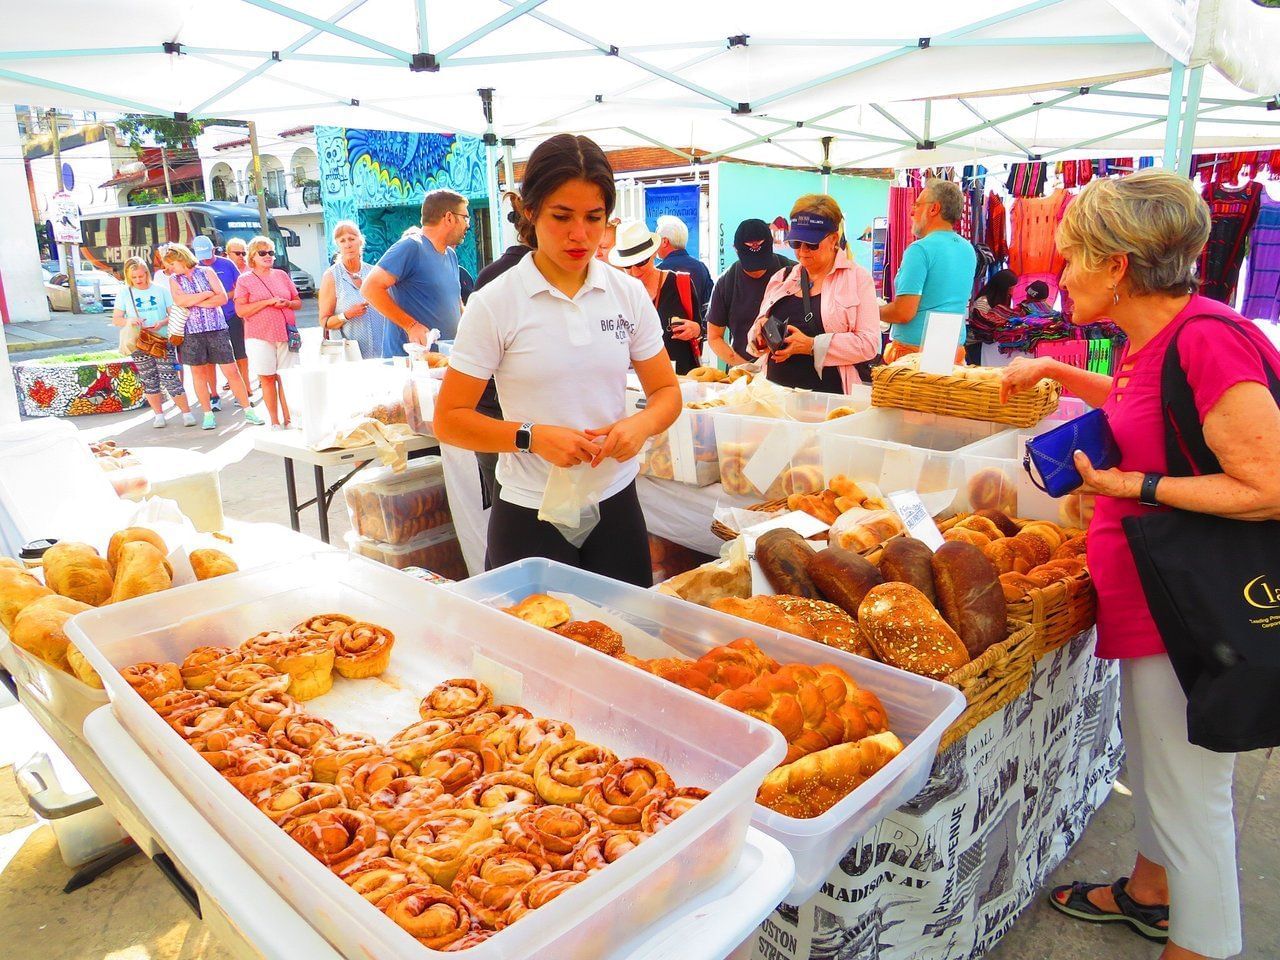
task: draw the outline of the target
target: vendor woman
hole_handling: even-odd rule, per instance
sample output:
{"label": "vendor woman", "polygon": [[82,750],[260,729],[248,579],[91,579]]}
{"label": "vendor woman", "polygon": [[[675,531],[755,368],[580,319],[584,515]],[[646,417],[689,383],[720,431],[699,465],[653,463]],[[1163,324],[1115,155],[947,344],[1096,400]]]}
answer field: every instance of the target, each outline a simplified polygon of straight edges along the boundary
{"label": "vendor woman", "polygon": [[[471,297],[460,326],[436,408],[434,430],[440,441],[480,452],[497,452],[501,492],[490,513],[486,564],[490,568],[532,556],[546,557],[644,587],[652,583],[647,531],[636,491],[637,455],[648,438],[666,430],[681,412],[681,397],[657,313],[642,283],[594,258],[615,202],[614,173],[599,146],[586,137],[560,134],[537,146],[528,160],[518,205],[520,238],[535,252]],[[559,527],[539,519],[539,508],[553,467],[579,467],[608,474],[600,498],[598,523],[576,547]],[[648,399],[642,412],[626,417],[624,398],[628,369],[633,367]],[[490,376],[494,378],[506,421],[489,418],[475,410]]]}
{"label": "vendor woman", "polygon": [[[757,319],[750,332],[750,350],[757,356],[767,358],[767,379],[784,386],[846,394],[852,385],[863,382],[858,367],[880,354],[881,344],[879,313],[873,276],[850,258],[843,233],[843,215],[834,198],[823,194],[803,195],[793,206],[787,240],[800,265],[774,275],[766,289]],[[765,324],[771,317],[784,337],[771,345],[765,334]]]}

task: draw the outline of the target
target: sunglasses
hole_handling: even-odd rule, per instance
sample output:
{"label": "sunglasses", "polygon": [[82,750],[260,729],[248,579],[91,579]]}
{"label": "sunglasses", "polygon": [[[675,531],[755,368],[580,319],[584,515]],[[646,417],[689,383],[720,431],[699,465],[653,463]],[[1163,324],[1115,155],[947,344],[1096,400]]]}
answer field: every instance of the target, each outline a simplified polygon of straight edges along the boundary
{"label": "sunglasses", "polygon": [[258,252],[254,255],[256,256],[274,259],[276,255],[270,252]]}
{"label": "sunglasses", "polygon": [[790,240],[787,245],[792,249],[798,251],[800,250],[815,251],[821,246],[822,240],[816,243],[794,240]]}

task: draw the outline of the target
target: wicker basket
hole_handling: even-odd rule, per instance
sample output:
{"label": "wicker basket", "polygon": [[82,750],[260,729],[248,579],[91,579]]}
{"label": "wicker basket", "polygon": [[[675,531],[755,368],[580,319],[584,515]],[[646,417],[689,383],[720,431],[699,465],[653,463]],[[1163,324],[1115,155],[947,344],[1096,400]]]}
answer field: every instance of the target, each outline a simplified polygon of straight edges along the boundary
{"label": "wicker basket", "polygon": [[872,372],[872,405],[1028,427],[1032,427],[1057,409],[1062,387],[1049,379],[1042,380],[1031,390],[1017,395],[1005,403],[1000,403],[1000,381],[996,379],[972,379],[955,376],[924,373],[910,366],[894,364],[876,367]]}
{"label": "wicker basket", "polygon": [[1039,648],[1036,632],[1030,624],[1016,619],[1009,619],[1006,640],[992,645],[977,658],[946,677],[944,682],[959,689],[966,697],[967,707],[943,734],[939,749],[943,750],[968,733],[984,720],[1022,694],[1028,687]]}
{"label": "wicker basket", "polygon": [[[726,542],[733,541],[739,536],[739,532],[732,529],[718,520],[713,520],[710,528],[712,533],[720,539]],[[771,512],[787,510],[787,498],[781,498],[749,506],[743,509],[754,511]]]}

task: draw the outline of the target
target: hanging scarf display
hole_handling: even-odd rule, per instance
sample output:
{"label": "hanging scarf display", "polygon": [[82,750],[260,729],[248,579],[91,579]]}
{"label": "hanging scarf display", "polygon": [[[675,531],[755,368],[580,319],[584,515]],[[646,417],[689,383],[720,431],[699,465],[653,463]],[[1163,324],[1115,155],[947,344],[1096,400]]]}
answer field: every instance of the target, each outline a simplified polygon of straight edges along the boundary
{"label": "hanging scarf display", "polygon": [[1212,224],[1209,240],[1199,258],[1198,270],[1202,294],[1223,303],[1232,303],[1244,254],[1246,238],[1258,217],[1263,189],[1260,183],[1250,182],[1239,188],[1212,182],[1205,185],[1203,196],[1210,209]]}

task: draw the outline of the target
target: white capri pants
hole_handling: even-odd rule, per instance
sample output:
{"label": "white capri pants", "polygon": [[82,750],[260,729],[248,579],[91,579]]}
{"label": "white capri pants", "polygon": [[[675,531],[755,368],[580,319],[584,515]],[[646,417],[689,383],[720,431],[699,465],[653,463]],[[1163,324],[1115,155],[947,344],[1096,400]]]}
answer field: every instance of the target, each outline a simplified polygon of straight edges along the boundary
{"label": "white capri pants", "polygon": [[1138,852],[1166,869],[1170,894],[1170,940],[1181,947],[1212,958],[1229,958],[1243,950],[1232,790],[1235,755],[1210,751],[1189,743],[1186,720],[1187,700],[1166,654],[1121,660],[1121,720],[1134,803]]}
{"label": "white capri pants", "polygon": [[246,355],[252,376],[272,376],[285,369],[293,367],[296,355],[289,351],[287,343],[281,343],[252,338],[245,338]]}

